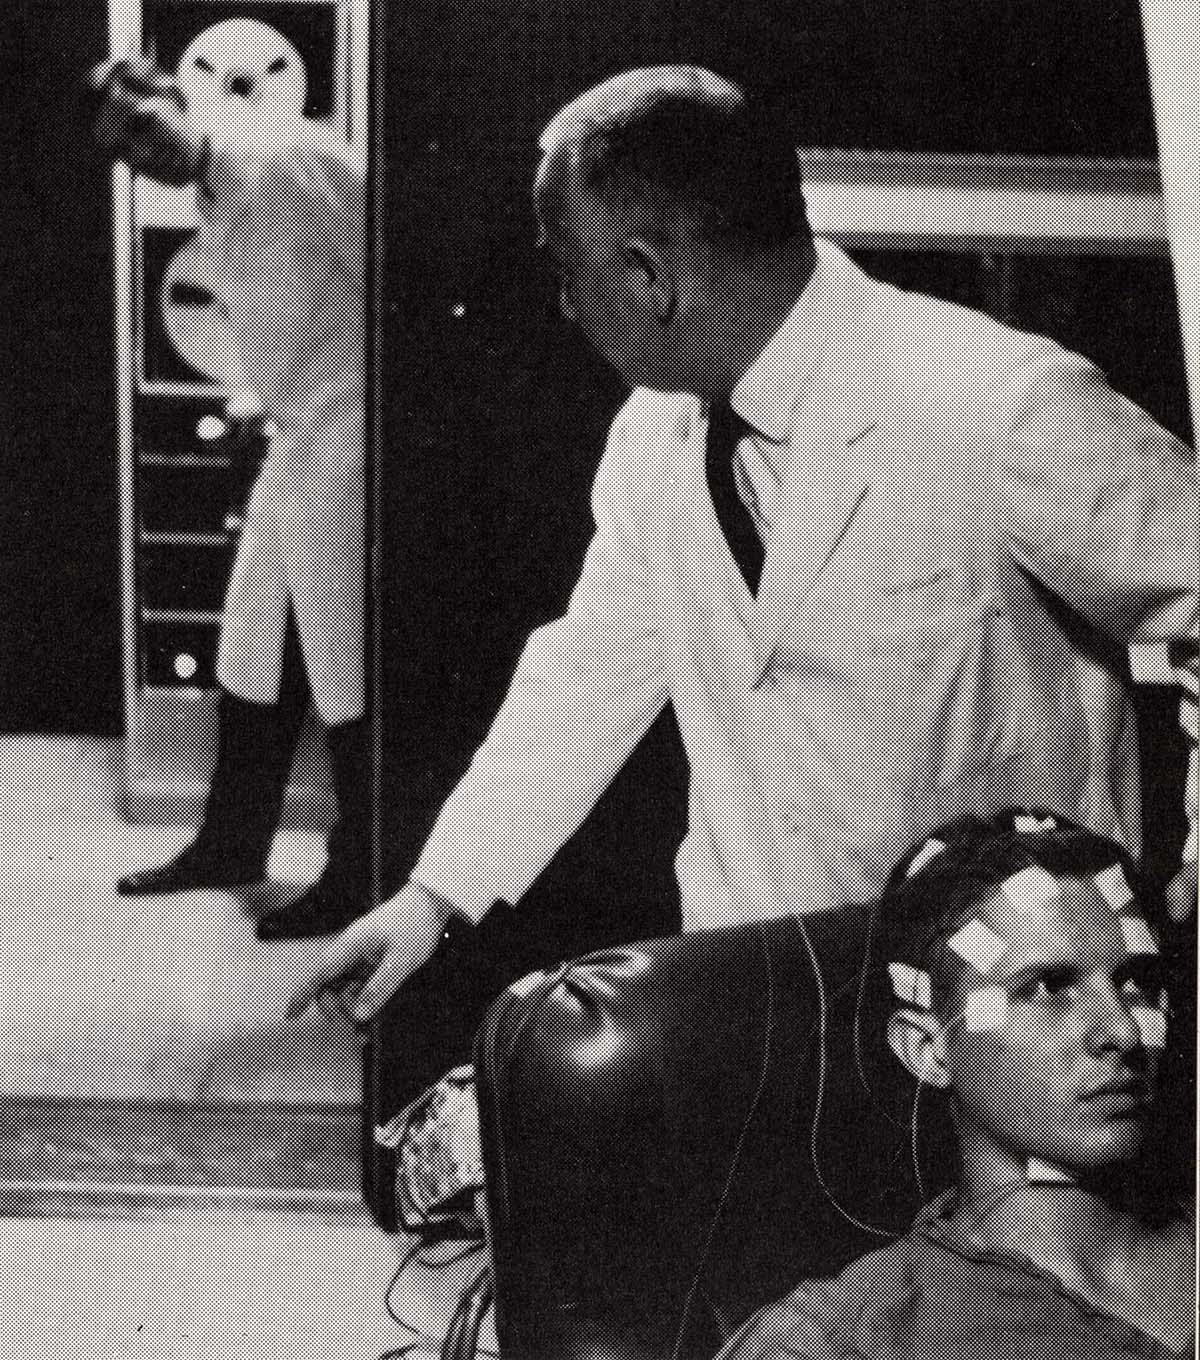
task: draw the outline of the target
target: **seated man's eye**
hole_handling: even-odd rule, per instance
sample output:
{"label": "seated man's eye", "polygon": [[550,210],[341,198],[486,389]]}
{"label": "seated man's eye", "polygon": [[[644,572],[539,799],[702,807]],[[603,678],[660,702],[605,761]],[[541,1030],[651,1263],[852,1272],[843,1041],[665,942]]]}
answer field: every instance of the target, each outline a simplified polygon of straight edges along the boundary
{"label": "seated man's eye", "polygon": [[1016,990],[1017,998],[1035,1000],[1056,999],[1066,994],[1075,983],[1076,977],[1072,970],[1051,970],[1035,976]]}

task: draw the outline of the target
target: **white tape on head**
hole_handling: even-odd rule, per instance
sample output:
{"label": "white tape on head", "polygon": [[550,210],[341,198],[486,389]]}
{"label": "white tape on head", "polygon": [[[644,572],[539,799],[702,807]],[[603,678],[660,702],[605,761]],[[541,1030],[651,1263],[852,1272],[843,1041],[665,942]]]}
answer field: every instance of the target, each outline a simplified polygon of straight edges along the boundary
{"label": "white tape on head", "polygon": [[915,856],[906,871],[905,877],[910,880],[917,875],[932,859],[945,851],[947,847],[944,842],[936,838],[930,838]]}
{"label": "white tape on head", "polygon": [[1000,891],[1019,907],[1036,907],[1054,898],[1060,891],[1058,880],[1040,865],[1030,865],[1007,878],[1000,885]]}
{"label": "white tape on head", "polygon": [[903,963],[894,962],[887,965],[892,984],[892,989],[896,997],[906,1004],[919,1007],[927,1010],[932,1009],[932,997],[931,978],[927,972]]}
{"label": "white tape on head", "polygon": [[1167,1015],[1162,1009],[1145,1006],[1135,1006],[1129,1011],[1140,1033],[1142,1045],[1148,1049],[1162,1049],[1166,1047],[1167,1025]]}
{"label": "white tape on head", "polygon": [[964,1028],[969,1032],[979,1033],[997,1030],[1003,1026],[1007,1018],[1009,1009],[1008,995],[1002,986],[992,985],[975,989],[968,994],[963,1009]]}
{"label": "white tape on head", "polygon": [[1027,1162],[1026,1173],[1026,1179],[1031,1184],[1076,1184],[1076,1177],[1069,1172],[1052,1163],[1036,1157],[1030,1157]]}
{"label": "white tape on head", "polygon": [[988,974],[1009,946],[998,934],[978,918],[974,918],[947,940],[947,946],[955,952],[981,974]]}
{"label": "white tape on head", "polygon": [[1147,922],[1144,918],[1131,915],[1124,915],[1119,917],[1121,928],[1129,953],[1139,955],[1157,955],[1160,951]]}
{"label": "white tape on head", "polygon": [[1093,881],[1098,890],[1114,911],[1120,912],[1133,900],[1135,896],[1128,883],[1122,866],[1118,861],[1094,876]]}
{"label": "white tape on head", "polygon": [[1039,834],[1057,829],[1057,823],[1054,817],[1050,816],[1040,818],[1026,814],[1019,814],[1014,817],[1013,826],[1017,832],[1027,834]]}

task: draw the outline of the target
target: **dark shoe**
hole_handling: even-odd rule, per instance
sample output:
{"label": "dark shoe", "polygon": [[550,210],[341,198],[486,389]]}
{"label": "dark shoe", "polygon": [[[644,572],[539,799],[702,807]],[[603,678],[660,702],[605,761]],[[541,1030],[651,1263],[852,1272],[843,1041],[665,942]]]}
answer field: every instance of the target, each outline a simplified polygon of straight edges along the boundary
{"label": "dark shoe", "polygon": [[260,917],[255,930],[261,940],[311,938],[335,933],[368,911],[372,904],[371,877],[371,756],[370,727],[365,719],[325,728],[337,805],[337,821],[329,835],[327,864],[317,882],[289,907],[268,912]]}
{"label": "dark shoe", "polygon": [[250,866],[237,865],[227,857],[216,858],[196,849],[194,842],[175,858],[161,866],[137,872],[121,878],[116,885],[117,894],[131,896],[172,893],[198,889],[223,889],[241,887],[261,881],[264,871],[262,860]]}
{"label": "dark shoe", "polygon": [[336,934],[372,908],[371,898],[368,892],[348,893],[327,871],[291,905],[270,911],[261,916],[256,923],[256,935],[263,941],[314,938]]}
{"label": "dark shoe", "polygon": [[217,758],[206,800],[202,824],[192,843],[166,864],[123,877],[117,884],[118,893],[131,896],[182,891],[199,888],[225,888],[255,883],[264,877],[304,711],[303,704],[289,703],[262,705],[247,702],[223,690],[219,697]]}

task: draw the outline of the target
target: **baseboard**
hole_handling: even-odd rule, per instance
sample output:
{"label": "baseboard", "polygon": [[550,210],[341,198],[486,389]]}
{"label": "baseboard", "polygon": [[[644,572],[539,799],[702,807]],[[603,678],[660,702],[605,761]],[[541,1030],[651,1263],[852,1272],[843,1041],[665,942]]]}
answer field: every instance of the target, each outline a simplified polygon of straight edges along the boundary
{"label": "baseboard", "polygon": [[168,1202],[219,1201],[252,1206],[354,1212],[362,1210],[361,1169],[362,1114],[360,1105],[293,1104],[280,1102],[212,1103],[177,1101],[110,1101],[41,1097],[5,1100],[0,1117],[0,1216],[44,1216],[142,1213]]}

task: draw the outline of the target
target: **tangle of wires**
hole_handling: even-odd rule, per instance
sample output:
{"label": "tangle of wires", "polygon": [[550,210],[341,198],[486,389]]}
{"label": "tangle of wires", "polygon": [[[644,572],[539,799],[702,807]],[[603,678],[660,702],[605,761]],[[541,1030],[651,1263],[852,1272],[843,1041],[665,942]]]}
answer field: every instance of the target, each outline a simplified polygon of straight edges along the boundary
{"label": "tangle of wires", "polygon": [[[379,1360],[405,1360],[415,1354],[435,1354],[446,1360],[473,1360],[477,1357],[490,1357],[497,1360],[496,1353],[479,1347],[479,1337],[485,1313],[495,1297],[490,1258],[485,1245],[477,1241],[463,1242],[447,1230],[439,1234],[416,1238],[401,1258],[386,1290],[384,1301],[389,1317],[413,1337],[412,1341],[386,1352]],[[446,1333],[440,1338],[425,1330],[399,1312],[394,1302],[394,1295],[406,1271],[419,1265],[429,1276],[424,1285],[430,1292],[444,1297],[454,1287],[448,1284],[439,1288],[436,1277],[474,1256],[478,1260],[465,1285],[459,1285],[458,1298],[449,1317]]]}
{"label": "tangle of wires", "polygon": [[[474,1083],[468,1067],[450,1072],[399,1115],[396,1198],[398,1219],[413,1241],[399,1261],[384,1296],[389,1316],[415,1339],[386,1353],[380,1360],[398,1360],[418,1353],[439,1355],[445,1360],[470,1360],[495,1353],[478,1347],[484,1317],[493,1297],[493,1277],[482,1219],[477,1209],[476,1195],[482,1193],[477,1166],[460,1167],[454,1155],[466,1155],[468,1163],[474,1163],[478,1153],[467,1155],[454,1130],[443,1121],[455,1122],[455,1109],[466,1110],[458,1096],[474,1102]],[[404,1275],[420,1270],[413,1283],[434,1300],[446,1300],[458,1294],[448,1313],[445,1334],[439,1338],[401,1314],[393,1299]],[[439,1164],[439,1174],[430,1179],[421,1173],[432,1155]],[[466,1262],[473,1262],[464,1284],[457,1269]]]}

